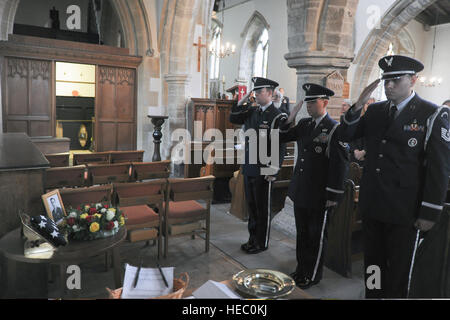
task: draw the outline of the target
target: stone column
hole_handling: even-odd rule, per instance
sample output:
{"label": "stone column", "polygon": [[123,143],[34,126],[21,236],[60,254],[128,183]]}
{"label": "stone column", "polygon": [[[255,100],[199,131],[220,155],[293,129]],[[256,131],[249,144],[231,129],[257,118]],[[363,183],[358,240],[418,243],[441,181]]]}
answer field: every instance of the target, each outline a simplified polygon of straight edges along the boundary
{"label": "stone column", "polygon": [[167,105],[168,123],[164,128],[162,148],[163,159],[170,159],[171,155],[171,151],[173,144],[170,133],[179,128],[187,129],[186,116],[186,106],[188,95],[188,85],[190,80],[190,76],[186,74],[167,74],[163,77],[167,83],[168,96]]}
{"label": "stone column", "polygon": [[[303,83],[310,82],[326,85],[326,77],[337,70],[346,79],[347,71],[353,58],[353,18],[357,5],[357,0],[326,1],[322,0],[287,0],[288,18],[288,43],[289,53],[285,55],[289,67],[297,69],[297,101],[304,99]],[[338,102],[333,98],[329,104],[331,108],[337,108]],[[302,108],[299,117],[307,116],[306,108]]]}
{"label": "stone column", "polygon": [[[327,85],[326,81],[328,76],[334,72],[337,71],[345,77],[351,61],[351,58],[345,58],[329,56],[327,52],[299,52],[295,53],[289,53],[285,55],[285,59],[288,61],[288,66],[297,69],[297,101],[304,100],[304,91],[302,88],[303,84],[308,82],[315,83],[325,86]],[[340,105],[341,97],[338,96],[330,100],[329,109],[338,108]],[[302,108],[299,114],[300,119],[307,116],[306,108]]]}

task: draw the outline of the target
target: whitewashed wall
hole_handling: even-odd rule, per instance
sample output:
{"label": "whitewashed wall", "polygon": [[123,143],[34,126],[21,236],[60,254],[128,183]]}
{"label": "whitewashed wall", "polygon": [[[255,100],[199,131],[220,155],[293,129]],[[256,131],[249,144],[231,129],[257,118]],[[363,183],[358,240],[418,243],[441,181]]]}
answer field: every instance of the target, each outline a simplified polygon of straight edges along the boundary
{"label": "whitewashed wall", "polygon": [[[276,81],[285,89],[286,95],[294,99],[296,98],[297,79],[295,69],[288,68],[284,55],[288,53],[287,40],[287,12],[286,1],[251,0],[225,10],[224,19],[223,41],[236,44],[236,55],[223,59],[220,68],[220,80],[225,76],[225,88],[228,88],[236,84],[235,81],[238,77],[240,50],[244,40],[241,35],[248,21],[256,10],[263,15],[270,27],[268,31],[269,35],[268,72],[267,77]],[[220,22],[222,18],[222,12],[218,12],[217,18]]]}

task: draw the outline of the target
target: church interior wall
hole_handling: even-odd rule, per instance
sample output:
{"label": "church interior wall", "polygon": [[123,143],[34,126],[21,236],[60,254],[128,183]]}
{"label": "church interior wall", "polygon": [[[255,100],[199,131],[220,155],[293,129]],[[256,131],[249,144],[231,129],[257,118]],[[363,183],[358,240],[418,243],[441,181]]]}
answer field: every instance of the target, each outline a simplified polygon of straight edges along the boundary
{"label": "church interior wall", "polygon": [[436,35],[436,42],[433,65],[431,65],[434,34],[434,30],[436,27],[431,27],[429,31],[422,31],[426,35],[423,37],[424,41],[422,47],[422,55],[421,60],[425,67],[419,76],[425,76],[429,78],[432,74],[437,77],[442,77],[443,81],[440,86],[432,87],[425,87],[420,85],[416,85],[415,90],[424,99],[429,100],[437,104],[442,104],[445,100],[450,99],[450,59],[449,61],[450,43],[448,40],[448,36],[450,33],[450,23],[437,25]]}
{"label": "church interior wall", "polygon": [[[270,27],[268,30],[269,36],[268,68],[267,77],[279,82],[280,86],[284,88],[287,95],[295,100],[297,93],[297,83],[296,70],[288,67],[284,55],[288,53],[287,38],[287,10],[286,1],[275,1],[251,0],[237,5],[224,10],[224,20],[223,41],[232,43],[236,45],[236,52],[233,56],[222,59],[220,67],[220,80],[225,76],[225,88],[228,88],[236,84],[234,80],[238,78],[238,69],[240,58],[240,51],[244,40],[241,35],[248,21],[256,10],[265,18]],[[221,22],[222,14],[220,10],[217,14],[217,19]]]}
{"label": "church interior wall", "polygon": [[67,8],[71,5],[75,4],[79,6],[81,11],[81,32],[87,32],[88,14],[88,6],[89,0],[77,0],[76,2],[72,0],[21,0],[17,10],[15,18],[15,23],[45,27],[49,24],[51,27],[50,21],[49,10],[54,7],[59,11],[60,28],[63,30],[68,30],[66,23],[67,18],[71,15],[66,13]]}

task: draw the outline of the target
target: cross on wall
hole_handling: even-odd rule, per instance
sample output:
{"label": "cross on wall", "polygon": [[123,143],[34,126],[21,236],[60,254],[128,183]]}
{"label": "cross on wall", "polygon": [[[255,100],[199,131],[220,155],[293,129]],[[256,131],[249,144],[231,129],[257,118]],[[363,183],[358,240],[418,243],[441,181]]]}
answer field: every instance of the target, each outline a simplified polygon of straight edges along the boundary
{"label": "cross on wall", "polygon": [[201,62],[201,50],[202,48],[206,48],[206,44],[202,44],[201,38],[199,35],[198,39],[198,43],[194,43],[193,45],[198,47],[197,50],[197,60],[198,64],[197,72],[200,72]]}

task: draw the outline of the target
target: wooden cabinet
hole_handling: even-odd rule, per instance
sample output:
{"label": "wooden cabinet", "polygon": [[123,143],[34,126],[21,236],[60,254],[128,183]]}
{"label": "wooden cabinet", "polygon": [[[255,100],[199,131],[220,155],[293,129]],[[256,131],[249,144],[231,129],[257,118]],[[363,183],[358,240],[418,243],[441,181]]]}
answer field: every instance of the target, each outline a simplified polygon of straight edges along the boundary
{"label": "wooden cabinet", "polygon": [[194,132],[194,121],[200,121],[202,125],[202,134],[204,134],[206,130],[213,128],[219,129],[223,136],[222,140],[226,140],[226,129],[232,129],[236,127],[229,121],[229,117],[233,104],[238,103],[234,100],[224,100],[206,99],[192,98],[192,103],[188,111],[189,115],[189,121],[188,126],[192,136]]}

